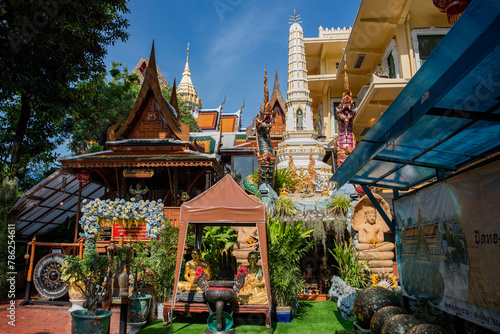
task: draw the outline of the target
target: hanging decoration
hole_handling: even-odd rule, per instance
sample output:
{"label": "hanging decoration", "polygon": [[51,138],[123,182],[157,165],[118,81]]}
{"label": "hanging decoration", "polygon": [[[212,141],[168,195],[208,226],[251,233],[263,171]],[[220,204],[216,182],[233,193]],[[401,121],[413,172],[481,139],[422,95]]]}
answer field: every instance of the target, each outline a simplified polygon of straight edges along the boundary
{"label": "hanging decoration", "polygon": [[453,25],[458,19],[467,7],[472,0],[433,0],[434,6],[438,8],[441,12],[447,14],[448,22]]}
{"label": "hanging decoration", "polygon": [[83,185],[81,186],[85,186],[91,179],[92,178],[90,173],[85,170],[83,170],[76,174],[76,177],[78,181]]}

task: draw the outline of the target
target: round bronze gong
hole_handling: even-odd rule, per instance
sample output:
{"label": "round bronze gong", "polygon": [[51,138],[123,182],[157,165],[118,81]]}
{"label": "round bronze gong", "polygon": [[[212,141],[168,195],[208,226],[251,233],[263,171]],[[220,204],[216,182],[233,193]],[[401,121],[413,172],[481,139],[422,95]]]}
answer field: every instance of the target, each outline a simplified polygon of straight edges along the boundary
{"label": "round bronze gong", "polygon": [[33,279],[35,287],[39,293],[43,296],[51,299],[55,299],[63,296],[68,291],[67,286],[61,279],[62,273],[61,267],[65,260],[63,254],[53,253],[44,256],[37,264],[35,267],[33,275]]}

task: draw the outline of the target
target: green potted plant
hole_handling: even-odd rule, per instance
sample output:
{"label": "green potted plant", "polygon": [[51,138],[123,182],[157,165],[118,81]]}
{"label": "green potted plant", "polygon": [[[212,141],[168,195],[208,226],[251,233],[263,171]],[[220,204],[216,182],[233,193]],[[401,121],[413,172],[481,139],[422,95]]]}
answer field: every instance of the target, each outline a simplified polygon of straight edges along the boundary
{"label": "green potted plant", "polygon": [[277,218],[269,222],[267,227],[268,231],[268,256],[271,287],[278,317],[278,322],[290,322],[291,308],[298,308],[297,297],[301,293],[303,281],[299,265],[301,258],[313,247],[314,242],[310,237],[313,229],[305,230],[300,222],[288,225]]}
{"label": "green potted plant", "polygon": [[68,278],[72,278],[77,286],[85,297],[86,303],[86,309],[78,310],[71,312],[72,320],[72,333],[83,333],[87,334],[96,333],[106,333],[110,323],[111,311],[97,309],[101,304],[106,296],[109,284],[105,282],[106,273],[109,266],[109,262],[107,256],[103,255],[98,255],[95,249],[90,249],[85,252],[82,259],[75,256],[67,256],[65,260],[66,262],[62,270],[62,274]]}

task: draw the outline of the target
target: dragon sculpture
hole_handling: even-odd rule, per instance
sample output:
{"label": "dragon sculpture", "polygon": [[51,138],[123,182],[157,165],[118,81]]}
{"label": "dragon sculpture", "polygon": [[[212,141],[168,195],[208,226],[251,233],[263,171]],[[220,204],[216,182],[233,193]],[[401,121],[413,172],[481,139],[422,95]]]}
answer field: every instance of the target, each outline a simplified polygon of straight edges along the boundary
{"label": "dragon sculpture", "polygon": [[[260,113],[254,118],[254,122],[252,124],[247,130],[247,138],[255,131],[256,148],[254,148],[255,155],[257,156],[259,167],[258,173],[259,177],[258,184],[268,184],[271,188],[274,186],[275,168],[275,157],[271,141],[270,130],[274,122],[275,115],[269,102],[269,93],[267,83],[267,71],[265,68],[264,81],[264,100],[263,104],[261,103]],[[258,192],[258,185],[251,181],[251,176],[248,176],[244,181],[245,189],[252,193]],[[255,125],[255,130],[252,129]]]}

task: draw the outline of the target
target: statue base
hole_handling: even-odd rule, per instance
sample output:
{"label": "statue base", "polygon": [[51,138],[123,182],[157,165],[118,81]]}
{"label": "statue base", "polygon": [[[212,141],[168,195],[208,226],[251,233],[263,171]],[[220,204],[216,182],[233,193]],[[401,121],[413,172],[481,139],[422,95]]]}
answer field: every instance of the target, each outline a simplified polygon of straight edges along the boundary
{"label": "statue base", "polygon": [[176,296],[176,300],[179,301],[187,302],[206,303],[207,300],[205,296],[205,293],[201,292],[178,292]]}

